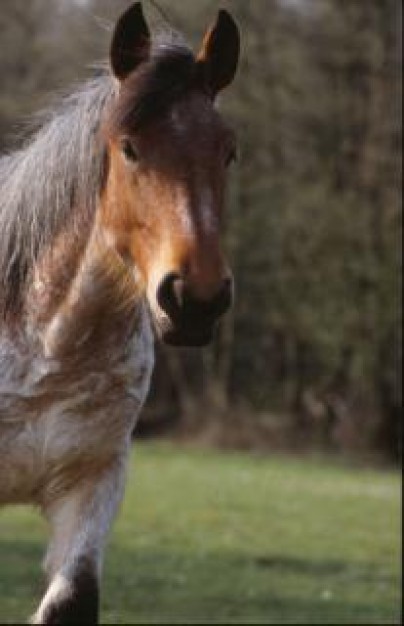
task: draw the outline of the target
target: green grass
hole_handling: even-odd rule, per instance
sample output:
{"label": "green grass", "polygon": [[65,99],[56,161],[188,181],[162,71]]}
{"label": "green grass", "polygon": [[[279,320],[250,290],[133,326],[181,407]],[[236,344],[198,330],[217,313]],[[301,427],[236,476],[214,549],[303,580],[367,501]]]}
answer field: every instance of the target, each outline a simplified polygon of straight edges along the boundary
{"label": "green grass", "polygon": [[[186,449],[166,444],[137,444],[133,457],[124,506],[115,524],[106,559],[102,601],[102,622],[112,624],[159,623],[399,624],[400,592],[400,476],[394,473],[341,467],[319,460],[294,460],[276,457],[254,457],[242,454]],[[0,515],[0,622],[12,623],[24,621],[33,610],[41,590],[40,562],[45,544],[45,528],[36,512],[22,507],[5,509]]]}

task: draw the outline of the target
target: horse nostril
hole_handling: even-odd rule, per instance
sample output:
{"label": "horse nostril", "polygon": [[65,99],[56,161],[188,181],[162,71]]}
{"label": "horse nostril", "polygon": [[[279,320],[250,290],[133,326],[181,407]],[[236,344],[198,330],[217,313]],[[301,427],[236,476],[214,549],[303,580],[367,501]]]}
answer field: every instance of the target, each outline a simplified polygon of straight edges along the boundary
{"label": "horse nostril", "polygon": [[226,277],[223,281],[221,288],[211,302],[211,308],[213,313],[218,317],[225,313],[232,304],[233,294],[233,281],[231,277]]}
{"label": "horse nostril", "polygon": [[221,282],[220,286],[212,296],[208,299],[201,299],[193,295],[191,291],[185,283],[183,290],[183,310],[187,317],[197,317],[200,321],[204,320],[207,324],[212,323],[226,312],[232,303],[233,287],[233,282],[231,278],[227,277]]}
{"label": "horse nostril", "polygon": [[197,321],[199,323],[211,324],[219,317],[225,313],[232,303],[233,282],[231,277],[226,277],[222,282],[220,288],[216,291],[215,295],[208,300],[201,299],[194,296],[189,286],[179,274],[175,272],[169,272],[160,283],[157,290],[157,301],[162,310],[175,322],[179,322],[187,324]]}
{"label": "horse nostril", "polygon": [[171,272],[166,275],[160,283],[157,290],[157,301],[160,307],[171,317],[176,317],[178,314],[183,304],[183,298],[184,284],[179,274],[175,272]]}

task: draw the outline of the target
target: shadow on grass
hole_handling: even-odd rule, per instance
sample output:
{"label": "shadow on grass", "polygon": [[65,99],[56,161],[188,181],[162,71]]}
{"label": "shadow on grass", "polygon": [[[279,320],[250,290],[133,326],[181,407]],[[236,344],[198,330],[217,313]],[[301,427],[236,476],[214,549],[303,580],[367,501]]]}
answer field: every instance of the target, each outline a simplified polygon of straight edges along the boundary
{"label": "shadow on grass", "polygon": [[[104,616],[108,623],[163,623],[225,623],[362,624],[399,623],[396,610],[391,601],[392,589],[398,588],[398,582],[389,574],[380,572],[373,564],[359,563],[333,560],[301,559],[278,555],[247,556],[228,552],[214,553],[165,550],[155,551],[151,547],[124,551],[115,546],[110,549],[104,591]],[[385,595],[372,593],[382,586],[390,591]],[[356,585],[358,593],[351,593]]]}
{"label": "shadow on grass", "polygon": [[371,564],[364,563],[358,564],[354,562],[342,561],[330,559],[328,560],[304,559],[277,555],[272,556],[259,556],[252,559],[255,565],[263,568],[276,569],[280,572],[292,572],[309,576],[317,577],[341,575],[341,577],[355,579],[362,582],[379,582],[394,583],[394,577],[390,574],[381,571],[376,567]]}
{"label": "shadow on grass", "polygon": [[[379,572],[373,564],[323,559],[302,559],[279,555],[244,555],[227,552],[216,553],[190,551],[169,549],[155,550],[149,546],[126,550],[114,542],[108,551],[102,595],[102,615],[104,623],[205,623],[354,624],[399,623],[398,610],[391,603],[392,589],[398,584],[393,577]],[[40,568],[44,547],[39,541],[0,541],[0,623],[24,622],[32,612],[41,594],[43,581]],[[380,593],[380,585],[387,587],[385,601]],[[357,593],[352,593],[353,586],[357,586]]]}

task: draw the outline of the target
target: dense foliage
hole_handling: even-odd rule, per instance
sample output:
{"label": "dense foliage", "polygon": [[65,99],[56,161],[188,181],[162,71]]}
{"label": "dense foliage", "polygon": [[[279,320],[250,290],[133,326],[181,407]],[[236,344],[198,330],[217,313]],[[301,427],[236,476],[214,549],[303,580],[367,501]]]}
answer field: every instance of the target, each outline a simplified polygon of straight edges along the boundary
{"label": "dense foliage", "polygon": [[[144,429],[157,426],[211,437],[226,444],[259,446],[310,443],[341,449],[377,449],[397,458],[402,403],[401,300],[401,0],[253,0],[229,0],[225,3],[239,22],[244,42],[239,77],[220,103],[239,134],[239,158],[231,177],[226,238],[236,277],[237,304],[222,326],[212,349],[196,353],[161,349]],[[105,57],[109,34],[108,24],[127,2],[47,0],[3,0],[0,21],[2,51],[0,66],[3,87],[0,97],[0,141],[4,147],[12,145],[12,124],[47,101],[49,91],[88,75],[88,65]],[[195,46],[219,3],[203,0],[185,4],[177,0],[160,0],[158,4],[174,26],[189,34]],[[155,1],[144,3],[152,24],[161,25],[163,19]]]}

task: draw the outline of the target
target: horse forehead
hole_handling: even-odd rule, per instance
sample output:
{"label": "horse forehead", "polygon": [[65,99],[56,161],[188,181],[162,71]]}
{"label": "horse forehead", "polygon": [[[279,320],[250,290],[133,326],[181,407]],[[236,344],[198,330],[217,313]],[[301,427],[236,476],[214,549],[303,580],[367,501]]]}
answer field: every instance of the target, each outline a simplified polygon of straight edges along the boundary
{"label": "horse forehead", "polygon": [[194,132],[203,133],[205,139],[209,137],[215,137],[221,133],[222,125],[219,115],[213,107],[210,101],[202,96],[194,96],[174,104],[171,108],[167,117],[167,123],[171,132],[180,138],[195,138]]}

